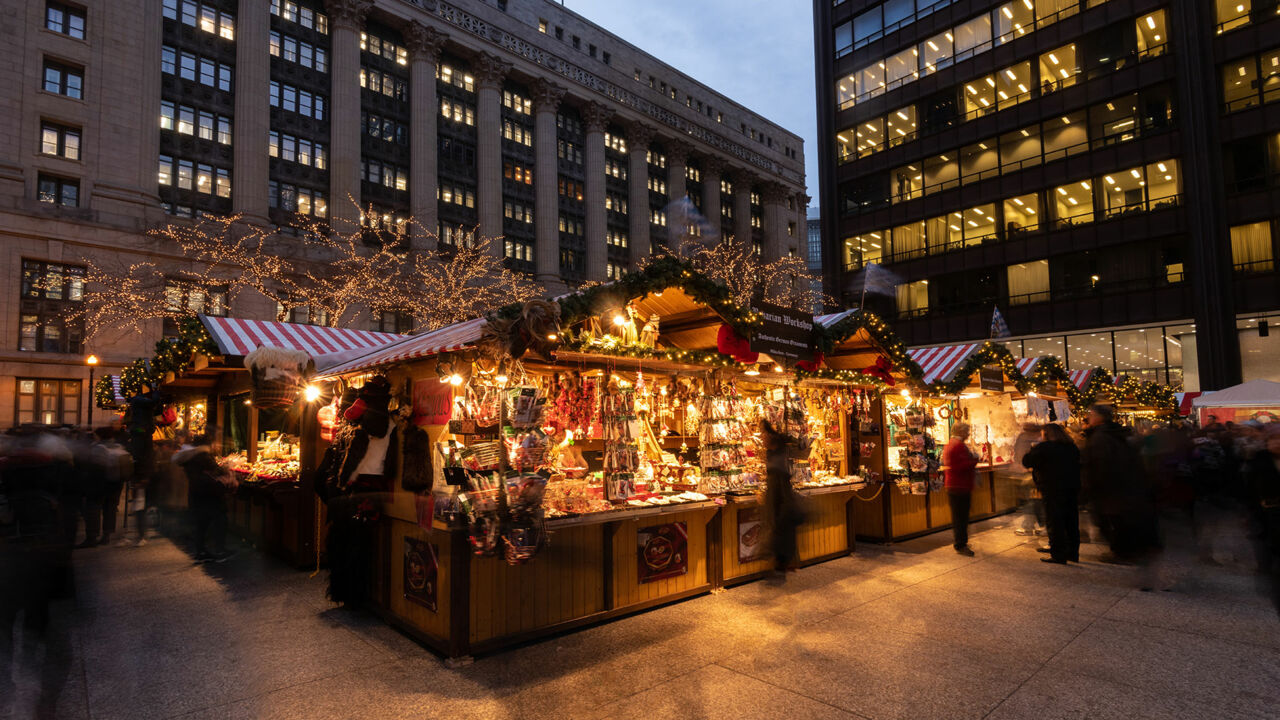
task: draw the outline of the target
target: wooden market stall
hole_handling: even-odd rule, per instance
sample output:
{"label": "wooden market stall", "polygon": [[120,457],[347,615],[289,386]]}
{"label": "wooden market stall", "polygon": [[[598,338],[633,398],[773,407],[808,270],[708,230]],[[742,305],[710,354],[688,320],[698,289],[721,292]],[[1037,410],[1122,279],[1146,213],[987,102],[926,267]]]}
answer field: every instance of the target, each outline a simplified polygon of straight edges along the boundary
{"label": "wooden market stall", "polygon": [[[737,308],[723,288],[684,271],[685,265],[658,265],[617,282],[559,298],[556,306],[536,303],[418,335],[346,362],[320,367],[318,382],[355,387],[377,374],[385,377],[403,405],[412,405],[409,425],[430,441],[435,482],[432,492],[408,490],[404,476],[394,480],[383,516],[372,603],[387,621],[450,657],[480,653],[757,578],[773,567],[764,555],[763,468],[753,435],[759,417],[809,435],[817,393],[839,394],[836,387],[799,382],[789,362],[745,347],[776,311],[760,304]],[[799,532],[798,562],[806,565],[853,551],[852,497],[862,483],[847,451],[846,421],[827,418],[834,438],[823,431],[793,459],[796,492],[807,501],[810,521]],[[536,518],[528,520],[528,488],[537,488]],[[820,451],[833,439],[842,446],[832,457]],[[805,315],[805,343],[812,343],[812,319]],[[487,533],[500,520],[500,537]]]}
{"label": "wooden market stall", "polygon": [[[313,468],[318,457],[304,452],[303,438],[309,434],[314,415],[305,411],[309,404],[299,387],[286,399],[255,404],[253,383],[244,358],[262,347],[299,352],[310,358],[345,352],[366,352],[402,337],[392,334],[256,320],[198,315],[198,324],[186,323],[183,332],[194,336],[171,347],[201,346],[202,350],[184,362],[185,370],[170,373],[158,387],[172,399],[184,428],[191,436],[208,431],[219,462],[236,474],[241,484],[228,502],[228,528],[247,541],[299,567],[316,564],[316,537],[322,511],[316,501],[307,469]],[[179,468],[172,468],[172,499],[185,507],[185,476]]]}

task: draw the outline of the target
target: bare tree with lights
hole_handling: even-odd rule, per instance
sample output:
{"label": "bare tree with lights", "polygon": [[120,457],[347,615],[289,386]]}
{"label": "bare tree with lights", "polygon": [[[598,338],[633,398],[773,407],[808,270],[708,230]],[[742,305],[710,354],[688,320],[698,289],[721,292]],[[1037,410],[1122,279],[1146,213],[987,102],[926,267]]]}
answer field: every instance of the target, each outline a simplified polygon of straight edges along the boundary
{"label": "bare tree with lights", "polygon": [[817,279],[810,273],[804,260],[796,256],[787,256],[765,262],[752,242],[728,235],[713,243],[682,242],[679,254],[689,260],[697,270],[728,287],[735,303],[743,307],[758,293],[768,302],[798,309],[808,310],[828,300],[827,296],[813,288],[818,285]]}

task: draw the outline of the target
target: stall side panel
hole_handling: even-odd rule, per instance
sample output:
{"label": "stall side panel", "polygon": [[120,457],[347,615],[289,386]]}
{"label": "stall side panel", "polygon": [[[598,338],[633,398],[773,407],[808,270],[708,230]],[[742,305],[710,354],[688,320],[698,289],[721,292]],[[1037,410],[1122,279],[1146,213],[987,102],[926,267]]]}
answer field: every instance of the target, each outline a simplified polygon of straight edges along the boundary
{"label": "stall side panel", "polygon": [[[613,538],[613,575],[614,609],[647,603],[656,603],[705,586],[708,582],[706,562],[707,524],[717,509],[711,508],[697,511],[650,517],[616,523]],[[641,583],[639,577],[638,544],[637,534],[639,529],[683,521],[687,530],[687,571],[682,574]]]}
{"label": "stall side panel", "polygon": [[[423,530],[416,524],[393,519],[389,521],[392,552],[388,556],[390,591],[387,598],[390,613],[418,632],[428,635],[442,643],[447,643],[449,638],[450,618],[449,598],[451,590],[452,570],[450,566],[451,548],[451,535],[445,532]],[[436,547],[438,565],[436,573],[435,610],[408,598],[405,591],[404,560],[405,537],[429,543]]]}
{"label": "stall side panel", "polygon": [[846,504],[849,496],[844,493],[832,493],[805,498],[806,520],[798,530],[798,553],[800,561],[806,561],[848,551],[847,518]]}
{"label": "stall side panel", "polygon": [[[759,518],[760,506],[735,503],[730,503],[722,509],[722,520],[721,524],[722,540],[721,544],[724,579],[729,580],[769,570],[772,566],[772,561],[767,552],[758,559],[745,562],[740,561],[743,541],[739,518],[747,517],[742,510],[754,510],[755,517]],[[748,556],[752,550],[766,550],[767,533],[761,520],[751,538],[746,539]],[[756,522],[749,518],[748,522]]]}

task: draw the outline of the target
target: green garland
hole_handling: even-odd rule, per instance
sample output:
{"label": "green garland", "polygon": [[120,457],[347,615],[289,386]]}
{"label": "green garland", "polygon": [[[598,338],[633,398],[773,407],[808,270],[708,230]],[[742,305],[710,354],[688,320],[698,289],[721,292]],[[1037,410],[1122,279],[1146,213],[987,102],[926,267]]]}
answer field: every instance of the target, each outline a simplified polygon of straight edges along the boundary
{"label": "green garland", "polygon": [[627,346],[610,339],[603,342],[596,340],[589,340],[580,334],[575,336],[571,330],[561,347],[567,350],[614,357],[659,360],[724,368],[731,367],[745,370],[748,366],[714,350],[690,350],[650,348],[638,345]]}
{"label": "green garland", "polygon": [[114,386],[110,374],[100,378],[95,384],[93,389],[94,393],[94,399],[96,407],[106,410],[116,409],[118,406],[116,399]]}
{"label": "green garland", "polygon": [[[127,398],[139,394],[144,385],[154,388],[169,371],[178,374],[192,368],[194,356],[198,353],[212,356],[218,354],[217,346],[198,317],[191,315],[179,319],[179,333],[177,338],[156,341],[154,357],[149,360],[138,359],[121,370],[120,393]],[[102,404],[102,396],[98,396],[99,407],[107,407]],[[109,397],[114,404],[114,388]]]}

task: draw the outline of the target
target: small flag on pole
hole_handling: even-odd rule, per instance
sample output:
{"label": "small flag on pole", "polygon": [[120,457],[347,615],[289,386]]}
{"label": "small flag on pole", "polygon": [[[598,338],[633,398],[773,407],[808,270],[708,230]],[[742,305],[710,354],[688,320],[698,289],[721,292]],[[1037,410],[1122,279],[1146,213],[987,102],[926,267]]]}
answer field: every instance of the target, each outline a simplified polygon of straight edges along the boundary
{"label": "small flag on pole", "polygon": [[1011,337],[1011,331],[997,305],[993,310],[990,328],[990,337],[995,338]]}

